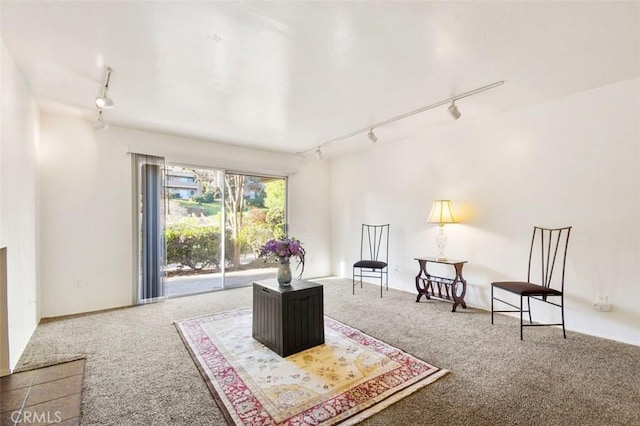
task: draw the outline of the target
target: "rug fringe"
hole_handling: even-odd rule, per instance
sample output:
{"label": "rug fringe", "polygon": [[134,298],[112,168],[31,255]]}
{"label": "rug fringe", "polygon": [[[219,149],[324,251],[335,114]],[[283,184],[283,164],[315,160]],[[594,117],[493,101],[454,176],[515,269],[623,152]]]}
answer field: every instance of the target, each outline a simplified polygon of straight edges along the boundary
{"label": "rug fringe", "polygon": [[385,399],[341,422],[337,425],[344,426],[349,426],[357,424],[387,408],[407,396],[434,382],[440,378],[450,373],[450,371],[445,369],[440,369],[439,371],[412,385],[402,390],[397,392]]}

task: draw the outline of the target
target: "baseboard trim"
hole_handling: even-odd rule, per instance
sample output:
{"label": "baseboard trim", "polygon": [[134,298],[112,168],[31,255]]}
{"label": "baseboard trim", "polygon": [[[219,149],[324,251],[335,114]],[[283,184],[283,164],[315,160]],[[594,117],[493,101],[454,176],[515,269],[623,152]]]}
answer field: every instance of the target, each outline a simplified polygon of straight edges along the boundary
{"label": "baseboard trim", "polygon": [[8,376],[8,375],[12,374],[11,370],[9,369],[4,369],[0,370],[0,377]]}

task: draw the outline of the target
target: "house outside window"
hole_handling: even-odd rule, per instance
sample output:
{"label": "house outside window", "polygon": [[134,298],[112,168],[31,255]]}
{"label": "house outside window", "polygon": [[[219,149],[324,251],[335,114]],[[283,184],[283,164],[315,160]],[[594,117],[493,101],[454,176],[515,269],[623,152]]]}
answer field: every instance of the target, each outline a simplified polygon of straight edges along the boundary
{"label": "house outside window", "polygon": [[201,194],[202,192],[201,183],[196,181],[196,177],[194,173],[185,171],[178,171],[168,168],[166,172],[166,188],[169,196],[182,199],[188,199]]}

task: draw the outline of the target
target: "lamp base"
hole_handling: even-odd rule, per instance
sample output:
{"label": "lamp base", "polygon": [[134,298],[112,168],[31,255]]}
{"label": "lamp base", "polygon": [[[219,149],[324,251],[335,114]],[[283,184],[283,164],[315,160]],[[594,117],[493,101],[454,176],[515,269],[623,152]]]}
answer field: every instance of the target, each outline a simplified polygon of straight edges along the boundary
{"label": "lamp base", "polygon": [[446,257],[440,256],[435,257],[436,261],[447,261],[450,260]]}
{"label": "lamp base", "polygon": [[446,261],[447,259],[445,255],[444,256],[444,251],[447,241],[447,237],[445,233],[444,234],[444,230],[443,226],[440,226],[438,232],[436,236],[436,244],[438,248],[438,255],[436,256],[436,260],[439,261]]}

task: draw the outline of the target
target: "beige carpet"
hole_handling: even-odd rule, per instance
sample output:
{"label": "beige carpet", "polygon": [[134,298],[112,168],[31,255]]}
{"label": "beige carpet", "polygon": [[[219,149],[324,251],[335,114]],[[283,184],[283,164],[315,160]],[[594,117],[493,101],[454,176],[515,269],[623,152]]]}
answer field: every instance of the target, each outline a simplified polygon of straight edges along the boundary
{"label": "beige carpet", "polygon": [[217,402],[231,425],[288,425],[311,424],[319,425],[354,424],[376,413],[443,376],[448,371],[440,369],[329,317],[324,318],[325,343],[283,358],[252,338],[252,309],[225,312],[188,320],[178,321],[176,325]]}
{"label": "beige carpet", "polygon": [[[379,298],[379,286],[368,285],[351,295],[351,279],[321,279],[324,286],[325,314],[441,368],[448,369],[451,373],[363,421],[363,425],[621,425],[640,425],[640,347],[623,344],[568,331],[566,341],[559,329],[544,327],[526,329],[525,341],[520,341],[517,319],[499,315],[492,327],[489,312],[460,308],[453,314],[450,303],[432,300],[415,303],[415,294],[391,290]],[[222,425],[226,423],[174,326],[172,321],[252,306],[252,288],[246,287],[226,291],[169,300],[163,303],[111,311],[41,323],[19,363],[21,367],[46,364],[48,360],[60,361],[69,356],[86,355],[82,408],[82,425]]]}

